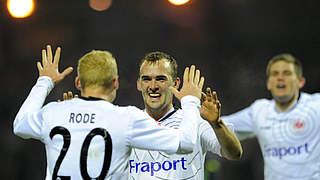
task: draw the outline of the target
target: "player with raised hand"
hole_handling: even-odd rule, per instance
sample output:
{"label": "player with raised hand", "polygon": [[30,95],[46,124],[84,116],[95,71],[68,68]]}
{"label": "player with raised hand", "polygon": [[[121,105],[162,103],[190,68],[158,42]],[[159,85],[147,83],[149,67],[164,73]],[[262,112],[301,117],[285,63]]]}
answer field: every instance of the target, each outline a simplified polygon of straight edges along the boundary
{"label": "player with raised hand", "polygon": [[[209,122],[213,129],[221,146],[224,147],[228,147],[226,148],[222,148],[221,150],[221,154],[228,159],[236,159],[240,158],[242,153],[242,150],[241,145],[238,139],[234,138],[234,134],[233,133],[225,124],[221,119],[220,117],[221,113],[221,104],[218,99],[216,91],[212,92],[211,93],[211,88],[207,88],[206,90],[206,94],[203,94],[202,98],[202,102],[200,111],[201,117]],[[235,158],[235,154],[239,154],[238,158]],[[224,137],[229,136],[228,139]],[[232,146],[235,146],[239,148],[235,148]]]}
{"label": "player with raised hand", "polygon": [[162,127],[142,111],[132,106],[120,107],[110,103],[115,99],[117,90],[119,85],[116,61],[108,51],[95,50],[83,56],[79,61],[77,70],[78,74],[75,81],[76,86],[81,92],[81,97],[61,102],[53,102],[42,107],[45,99],[55,85],[71,72],[73,68],[67,68],[63,73],[59,73],[58,66],[60,55],[60,47],[57,50],[53,60],[52,58],[51,47],[47,45],[47,50],[42,50],[42,65],[38,62],[39,78],[21,107],[14,121],[14,133],[23,138],[36,138],[45,143],[47,159],[47,172],[46,179],[128,179],[127,163],[132,147],[146,149],[166,151],[172,153],[187,153],[192,152],[196,141],[200,113],[198,108],[200,104],[201,91],[203,84],[203,79],[194,66],[186,69],[185,76],[189,79],[184,81],[181,91],[174,91],[181,100],[183,121],[179,130]]}
{"label": "player with raised hand", "polygon": [[[198,116],[200,123],[196,140],[196,144],[192,153],[188,154],[171,154],[159,151],[134,149],[129,160],[129,165],[130,179],[135,180],[141,180],[164,179],[168,180],[185,179],[191,180],[194,179],[204,179],[204,163],[207,152],[211,152],[220,155],[228,159],[239,159],[242,153],[242,149],[238,139],[229,128],[233,128],[231,124],[226,125],[219,119],[220,115],[220,104],[215,93],[211,93],[210,87],[202,98],[201,113],[202,118]],[[183,110],[173,105],[173,97],[172,93],[179,99],[181,96],[177,93],[180,83],[180,79],[177,75],[177,64],[175,59],[171,56],[162,52],[150,52],[141,60],[140,67],[139,77],[137,81],[137,89],[141,92],[145,107],[145,113],[157,121],[160,125],[174,129],[180,129],[185,121],[183,118]],[[200,71],[196,71],[194,67],[185,70],[183,78],[183,84],[190,82],[194,78],[199,79],[200,75]],[[188,71],[195,72],[188,75]],[[179,92],[184,92],[183,87]],[[187,86],[194,85],[192,83]],[[150,167],[153,167],[152,171]]]}

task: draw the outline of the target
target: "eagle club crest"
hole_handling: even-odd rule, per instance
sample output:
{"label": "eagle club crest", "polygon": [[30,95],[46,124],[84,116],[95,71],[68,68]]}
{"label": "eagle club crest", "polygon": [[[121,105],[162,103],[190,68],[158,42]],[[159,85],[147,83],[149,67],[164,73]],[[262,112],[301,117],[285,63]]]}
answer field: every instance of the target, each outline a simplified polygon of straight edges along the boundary
{"label": "eagle club crest", "polygon": [[293,129],[296,131],[300,132],[305,130],[305,128],[306,124],[304,120],[299,119],[295,119],[297,120],[294,120],[292,126],[293,124]]}

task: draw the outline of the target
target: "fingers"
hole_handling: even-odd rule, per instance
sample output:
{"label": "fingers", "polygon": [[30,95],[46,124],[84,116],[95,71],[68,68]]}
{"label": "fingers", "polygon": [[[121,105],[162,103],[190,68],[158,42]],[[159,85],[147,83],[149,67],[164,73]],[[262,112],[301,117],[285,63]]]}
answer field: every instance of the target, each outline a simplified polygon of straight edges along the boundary
{"label": "fingers", "polygon": [[205,93],[201,92],[201,102],[205,102],[207,98]]}
{"label": "fingers", "polygon": [[71,91],[68,91],[68,98],[71,99],[73,98],[73,95]]}
{"label": "fingers", "polygon": [[46,49],[47,47],[47,60],[49,64],[52,64],[52,53],[51,46],[49,45],[47,45]]}
{"label": "fingers", "polygon": [[71,73],[73,70],[73,68],[71,67],[66,68],[61,74],[63,78],[64,77]]}
{"label": "fingers", "polygon": [[204,83],[204,79],[205,81],[204,77],[201,77],[200,81],[198,85],[201,90],[202,90]]}
{"label": "fingers", "polygon": [[186,67],[184,72],[183,83],[184,84],[187,82],[189,82],[189,67]]}
{"label": "fingers", "polygon": [[213,94],[213,101],[217,103],[218,103],[217,100],[218,102],[217,93],[215,91],[211,94]]}
{"label": "fingers", "polygon": [[63,100],[68,100],[68,96],[67,93],[63,93]]}
{"label": "fingers", "polygon": [[192,82],[200,87],[201,90],[203,87],[204,81],[204,77],[201,77],[200,79],[200,70],[196,69],[198,70],[194,69],[197,68],[193,65],[192,64],[190,68],[186,68],[185,71],[184,76],[184,80],[187,80],[187,82]]}
{"label": "fingers", "polygon": [[72,91],[68,91],[67,93],[63,93],[63,100],[69,100],[73,98],[78,98],[78,95],[77,94],[73,96],[73,95]]}
{"label": "fingers", "polygon": [[219,118],[221,114],[221,104],[218,100],[217,102],[217,107],[219,114]]}
{"label": "fingers", "polygon": [[47,59],[46,50],[43,49],[42,52],[42,63],[43,67],[46,67],[47,65]]}
{"label": "fingers", "polygon": [[58,66],[60,58],[61,50],[61,49],[59,46],[56,50],[53,63],[57,66]]}
{"label": "fingers", "polygon": [[40,62],[37,62],[37,66],[39,73],[42,72],[43,68]]}
{"label": "fingers", "polygon": [[212,92],[211,94],[211,90],[212,89],[208,88],[206,90],[206,95],[209,102],[212,102],[213,101]]}
{"label": "fingers", "polygon": [[171,86],[169,88],[174,95],[177,99],[181,100],[182,96],[181,98],[181,95],[180,95],[178,90]]}
{"label": "fingers", "polygon": [[190,68],[189,75],[189,82],[194,82],[194,78],[195,74],[194,76],[195,71],[195,67],[193,64]]}
{"label": "fingers", "polygon": [[193,82],[196,84],[199,84],[200,74],[200,70],[197,69],[195,75]]}

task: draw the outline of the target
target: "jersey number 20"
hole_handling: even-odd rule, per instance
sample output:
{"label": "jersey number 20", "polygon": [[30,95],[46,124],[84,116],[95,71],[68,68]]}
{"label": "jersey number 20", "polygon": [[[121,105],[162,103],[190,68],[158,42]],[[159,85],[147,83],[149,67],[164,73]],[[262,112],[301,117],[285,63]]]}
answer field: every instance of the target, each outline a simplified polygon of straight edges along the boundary
{"label": "jersey number 20", "polygon": [[[82,178],[86,180],[89,179],[104,179],[109,169],[111,160],[112,150],[112,141],[110,135],[107,130],[106,130],[102,128],[95,128],[87,135],[82,145],[80,159],[80,169]],[[104,138],[105,146],[105,152],[103,164],[101,172],[99,176],[95,178],[90,177],[87,171],[87,159],[88,151],[90,143],[94,136],[97,136],[95,135],[99,135]],[[50,133],[50,137],[51,139],[56,135],[58,134],[63,136],[63,147],[57,160],[54,169],[52,177],[53,180],[56,180],[58,175],[57,174],[61,164],[69,148],[71,140],[71,135],[69,131],[65,128],[61,126],[57,126],[52,129]],[[60,177],[60,179],[70,179],[70,175],[69,177]]]}

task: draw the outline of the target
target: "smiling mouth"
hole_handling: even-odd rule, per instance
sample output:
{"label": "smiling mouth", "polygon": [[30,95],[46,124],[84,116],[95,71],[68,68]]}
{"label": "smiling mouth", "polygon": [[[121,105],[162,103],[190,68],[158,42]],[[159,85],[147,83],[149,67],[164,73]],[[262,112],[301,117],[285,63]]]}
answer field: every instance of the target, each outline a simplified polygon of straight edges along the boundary
{"label": "smiling mouth", "polygon": [[149,97],[154,98],[159,98],[161,95],[162,94],[156,93],[149,93]]}
{"label": "smiling mouth", "polygon": [[279,89],[283,89],[287,86],[283,84],[275,86]]}

